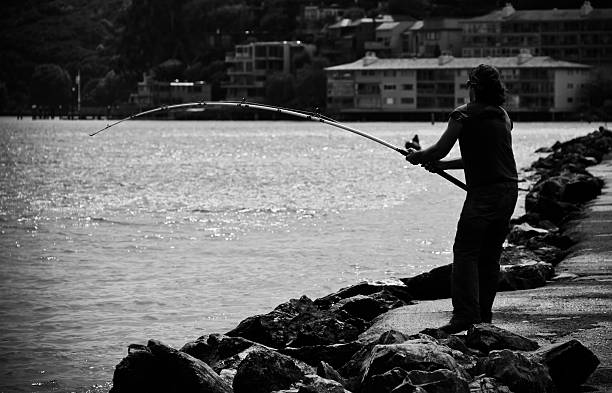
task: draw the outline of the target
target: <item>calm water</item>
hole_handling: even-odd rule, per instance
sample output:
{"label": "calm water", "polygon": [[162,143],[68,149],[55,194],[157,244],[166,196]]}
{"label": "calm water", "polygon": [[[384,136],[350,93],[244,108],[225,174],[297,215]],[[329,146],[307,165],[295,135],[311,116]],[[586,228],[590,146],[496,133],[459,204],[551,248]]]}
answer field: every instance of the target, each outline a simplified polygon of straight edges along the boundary
{"label": "calm water", "polygon": [[[399,154],[351,133],[312,122],[182,122],[128,121],[93,138],[87,135],[107,124],[100,121],[21,121],[0,118],[0,392],[107,392],[115,366],[126,353],[127,345],[155,338],[177,347],[204,334],[227,331],[247,316],[267,312],[279,303],[304,294],[315,298],[362,280],[411,276],[451,261],[451,243],[464,192],[439,177],[407,164]],[[534,149],[590,132],[597,125],[580,123],[518,123],[514,133],[515,152],[521,168],[537,158]],[[353,126],[400,146],[416,132],[425,146],[433,142],[445,126],[440,123],[358,123]]]}

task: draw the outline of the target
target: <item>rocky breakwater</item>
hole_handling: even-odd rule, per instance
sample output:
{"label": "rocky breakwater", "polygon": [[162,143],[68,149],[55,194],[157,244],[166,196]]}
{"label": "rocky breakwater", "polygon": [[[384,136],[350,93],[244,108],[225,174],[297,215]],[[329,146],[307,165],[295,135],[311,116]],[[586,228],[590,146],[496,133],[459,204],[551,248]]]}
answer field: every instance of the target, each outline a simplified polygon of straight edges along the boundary
{"label": "rocky breakwater", "polygon": [[[489,324],[474,325],[463,335],[446,335],[425,325],[422,333],[412,334],[390,330],[372,339],[363,334],[373,323],[389,310],[410,305],[416,300],[447,298],[450,294],[450,264],[417,276],[390,282],[363,282],[315,300],[304,297],[283,303],[268,313],[247,318],[228,333],[203,336],[177,350],[152,339],[146,345],[130,344],[127,356],[116,366],[111,393],[138,392],[332,393],[475,392],[576,392],[600,363],[597,356],[575,339],[541,349],[536,342]],[[526,214],[514,221],[503,256],[500,290],[526,289],[541,286],[554,277],[554,265],[561,260],[575,241],[563,231],[567,220],[580,212],[582,204],[599,194],[603,183],[586,172],[586,166],[599,163],[612,148],[612,131],[601,129],[586,136],[552,146],[544,157],[535,162],[528,173],[533,184],[526,198]]]}

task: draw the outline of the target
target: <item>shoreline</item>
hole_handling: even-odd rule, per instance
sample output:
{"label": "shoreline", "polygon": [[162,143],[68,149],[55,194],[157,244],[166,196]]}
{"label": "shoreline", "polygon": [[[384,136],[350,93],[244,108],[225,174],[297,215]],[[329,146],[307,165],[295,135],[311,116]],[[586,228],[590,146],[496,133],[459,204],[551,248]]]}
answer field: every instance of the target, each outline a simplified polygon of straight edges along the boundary
{"label": "shoreline", "polygon": [[[494,308],[494,327],[477,325],[464,336],[444,336],[432,328],[444,324],[450,318],[450,265],[392,283],[359,283],[313,301],[304,296],[281,304],[270,313],[247,318],[234,329],[222,335],[209,335],[186,344],[178,351],[152,339],[147,346],[129,345],[128,354],[115,369],[113,393],[132,391],[137,387],[153,391],[162,391],[174,386],[180,391],[205,386],[210,392],[318,392],[316,386],[334,387],[337,391],[370,392],[385,380],[395,387],[409,383],[416,388],[429,378],[463,387],[484,381],[477,373],[495,366],[494,351],[467,346],[477,334],[494,334],[499,341],[517,333],[532,347],[558,343],[558,339],[576,338],[588,344],[577,351],[588,354],[583,363],[590,365],[580,378],[572,382],[581,384],[589,377],[596,378],[588,385],[606,389],[610,386],[610,339],[604,340],[612,325],[606,312],[609,307],[609,258],[605,256],[597,261],[603,275],[593,271],[592,252],[580,253],[579,248],[584,242],[610,232],[604,224],[597,227],[606,233],[587,232],[586,239],[576,240],[585,229],[581,227],[603,186],[603,181],[585,172],[586,167],[596,165],[612,168],[611,160],[601,161],[612,149],[612,132],[601,127],[598,131],[549,148],[549,155],[533,163],[533,184],[525,201],[525,215],[513,221],[514,227],[508,238],[513,246],[506,248],[499,291]],[[428,366],[401,367],[393,374],[396,365],[389,358],[379,374],[370,370],[378,355],[376,351],[388,350],[391,345],[414,348],[426,344],[438,353],[459,352],[464,356],[454,355],[432,369]],[[529,368],[537,377],[541,392],[560,382],[549,377],[556,375],[546,352],[540,360],[519,357],[519,362],[531,362]],[[488,384],[515,385],[517,377],[506,378],[485,372]],[[451,370],[455,376],[416,376],[414,370],[434,374],[442,370]],[[612,169],[602,172],[608,184],[603,198],[611,192]],[[612,209],[612,203],[606,202],[593,214],[600,216]],[[581,274],[572,273],[576,258],[583,258]],[[602,248],[599,255],[609,255],[605,240],[597,239]],[[552,284],[554,266],[565,271]],[[586,295],[601,295],[599,303],[592,303]],[[484,363],[484,369],[455,362]],[[590,318],[583,318],[584,308],[592,310]],[[579,305],[571,314],[567,304]],[[602,358],[600,372],[592,374],[599,362]],[[589,333],[598,331],[598,339],[591,339]],[[518,350],[514,344],[503,348]]]}

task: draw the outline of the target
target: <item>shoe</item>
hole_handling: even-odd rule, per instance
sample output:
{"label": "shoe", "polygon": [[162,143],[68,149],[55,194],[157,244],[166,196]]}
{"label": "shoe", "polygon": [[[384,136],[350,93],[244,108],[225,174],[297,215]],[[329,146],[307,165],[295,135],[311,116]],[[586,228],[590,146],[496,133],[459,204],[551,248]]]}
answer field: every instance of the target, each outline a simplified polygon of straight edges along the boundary
{"label": "shoe", "polygon": [[460,322],[452,321],[440,327],[437,329],[447,334],[455,334],[468,329],[468,328],[472,326],[472,323],[466,322]]}

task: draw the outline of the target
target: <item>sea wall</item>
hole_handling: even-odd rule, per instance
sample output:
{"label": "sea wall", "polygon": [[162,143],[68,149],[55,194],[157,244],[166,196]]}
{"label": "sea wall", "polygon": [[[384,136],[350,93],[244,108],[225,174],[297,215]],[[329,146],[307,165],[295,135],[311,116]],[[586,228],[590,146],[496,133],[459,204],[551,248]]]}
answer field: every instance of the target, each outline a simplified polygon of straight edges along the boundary
{"label": "sea wall", "polygon": [[[448,335],[428,325],[416,336],[390,330],[373,339],[364,338],[363,333],[388,311],[432,299],[448,298],[450,294],[450,264],[413,277],[399,279],[394,282],[362,282],[315,300],[304,297],[287,301],[268,313],[247,318],[228,333],[203,336],[177,350],[153,339],[146,345],[130,344],[127,356],[116,366],[111,392],[250,392],[320,393],[485,392],[576,392],[600,363],[597,357],[577,340],[571,340],[541,349],[537,342],[489,324],[474,325],[463,335]],[[589,134],[539,151],[546,155],[533,163],[525,173],[530,186],[525,201],[525,215],[513,221],[501,261],[500,290],[506,291],[544,286],[555,274],[555,267],[566,255],[577,239],[567,230],[569,221],[580,216],[584,204],[599,195],[604,182],[588,173],[587,168],[602,161],[612,150],[612,131],[601,128]]]}

